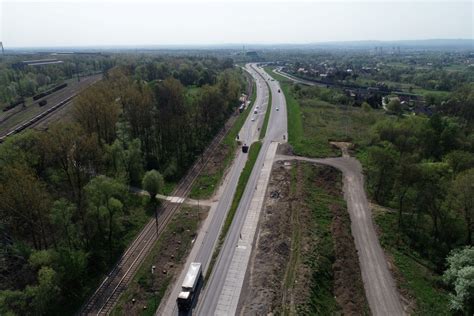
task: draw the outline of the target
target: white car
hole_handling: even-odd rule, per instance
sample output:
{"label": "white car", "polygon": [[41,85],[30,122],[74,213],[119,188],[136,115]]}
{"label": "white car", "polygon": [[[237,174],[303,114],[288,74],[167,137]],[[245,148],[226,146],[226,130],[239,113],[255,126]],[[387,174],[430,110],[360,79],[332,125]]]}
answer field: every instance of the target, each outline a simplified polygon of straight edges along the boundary
{"label": "white car", "polygon": [[251,121],[255,121],[255,117],[253,116],[252,115]]}
{"label": "white car", "polygon": [[279,111],[279,107],[276,107],[276,111]]}

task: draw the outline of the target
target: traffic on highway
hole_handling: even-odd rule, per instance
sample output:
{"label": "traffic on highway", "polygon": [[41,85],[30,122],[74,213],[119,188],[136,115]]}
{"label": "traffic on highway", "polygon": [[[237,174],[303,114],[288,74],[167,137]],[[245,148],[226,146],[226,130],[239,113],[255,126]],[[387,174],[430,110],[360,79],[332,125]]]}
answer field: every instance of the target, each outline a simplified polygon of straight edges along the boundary
{"label": "traffic on highway", "polygon": [[[258,140],[259,132],[263,124],[264,115],[267,110],[271,110],[266,136],[263,140],[263,146],[246,187],[238,209],[212,272],[197,300],[194,311],[201,315],[208,315],[214,312],[232,260],[233,252],[240,237],[242,228],[257,184],[258,177],[271,142],[284,142],[287,134],[286,122],[286,108],[284,97],[274,95],[279,88],[278,83],[269,80],[263,69],[254,64],[247,64],[245,68],[253,77],[256,82],[257,91],[252,113],[259,113],[255,115],[249,115],[239,134],[239,140],[244,144],[250,144]],[[216,196],[217,201],[211,206],[208,217],[201,230],[188,257],[186,265],[170,291],[166,300],[162,303],[157,311],[156,315],[177,315],[179,310],[176,301],[180,291],[180,285],[185,277],[188,268],[193,261],[202,264],[204,274],[206,274],[223,222],[230,207],[240,174],[247,159],[247,154],[239,150],[222,184],[218,189]],[[269,93],[272,93],[272,103],[268,108]],[[281,111],[271,111],[275,108],[285,109]],[[244,274],[247,266],[241,268]]]}

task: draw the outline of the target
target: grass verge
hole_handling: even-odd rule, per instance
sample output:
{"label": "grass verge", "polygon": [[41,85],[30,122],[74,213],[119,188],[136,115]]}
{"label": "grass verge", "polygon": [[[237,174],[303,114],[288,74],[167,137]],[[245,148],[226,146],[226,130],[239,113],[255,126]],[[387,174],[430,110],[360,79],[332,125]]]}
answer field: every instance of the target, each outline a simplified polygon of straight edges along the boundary
{"label": "grass verge", "polygon": [[[184,260],[192,245],[192,240],[195,238],[200,221],[204,218],[203,213],[196,207],[183,206],[173,218],[153,247],[149,255],[147,256],[125,292],[121,296],[111,315],[153,315],[158,307],[169,285],[175,274],[179,273]],[[154,264],[156,268],[152,275],[151,268]],[[135,299],[135,303],[132,303],[132,299]]]}
{"label": "grass verge", "polygon": [[393,258],[393,262],[398,270],[397,282],[400,289],[415,301],[416,305],[413,315],[451,315],[449,308],[449,298],[448,293],[440,286],[442,285],[441,276],[437,275],[427,267],[431,264],[422,264],[422,259],[414,257],[415,252],[405,245],[396,242],[402,240],[397,229],[397,214],[378,207],[373,216],[379,229],[379,236],[381,244],[385,251]]}
{"label": "grass verge", "polygon": [[267,85],[269,92],[269,97],[266,109],[266,112],[264,120],[262,127],[260,131],[260,136],[259,134],[260,139],[263,139],[265,137],[270,115],[272,110],[272,94],[269,86],[267,82],[266,85]]}
{"label": "grass verge", "polygon": [[220,234],[218,240],[217,244],[212,256],[206,275],[206,281],[210,275],[228,231],[230,227],[241,199],[250,176],[262,146],[262,142],[255,142],[250,146],[248,154],[248,159],[240,175],[238,183],[232,202],[231,206],[228,212]]}
{"label": "grass verge", "polygon": [[254,81],[252,93],[250,100],[251,102],[245,111],[241,113],[219,146],[217,150],[222,152],[223,158],[218,161],[218,165],[212,170],[206,170],[200,174],[194,183],[189,196],[194,199],[206,199],[211,197],[222,178],[225,170],[230,164],[234,157],[235,151],[237,147],[237,143],[235,140],[246,120],[251,110],[253,104],[256,98],[256,84]]}

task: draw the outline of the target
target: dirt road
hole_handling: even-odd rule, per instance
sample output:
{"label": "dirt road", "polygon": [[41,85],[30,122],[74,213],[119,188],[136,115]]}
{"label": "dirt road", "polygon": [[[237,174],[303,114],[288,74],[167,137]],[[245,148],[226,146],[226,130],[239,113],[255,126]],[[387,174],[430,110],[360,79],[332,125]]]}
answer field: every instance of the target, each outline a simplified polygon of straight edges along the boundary
{"label": "dirt road", "polygon": [[395,283],[389,270],[385,256],[375,231],[370,210],[364,188],[364,182],[361,165],[356,159],[349,157],[318,159],[314,159],[302,157],[279,155],[275,160],[288,160],[295,159],[333,166],[343,172],[344,178],[344,192],[351,220],[351,228],[357,250],[366,294],[372,314],[375,315],[405,315],[404,309],[401,302]]}

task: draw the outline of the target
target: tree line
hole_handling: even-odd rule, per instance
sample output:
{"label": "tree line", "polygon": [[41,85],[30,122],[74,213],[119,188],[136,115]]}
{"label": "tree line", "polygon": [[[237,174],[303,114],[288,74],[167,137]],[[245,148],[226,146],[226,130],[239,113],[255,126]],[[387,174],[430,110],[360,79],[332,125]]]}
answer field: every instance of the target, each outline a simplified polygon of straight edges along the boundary
{"label": "tree line", "polygon": [[[142,78],[141,73],[143,62],[138,58],[135,63],[111,69],[103,80],[90,87],[75,99],[70,120],[51,125],[46,132],[29,131],[8,139],[0,146],[0,225],[1,261],[0,314],[37,315],[72,313],[95,288],[104,272],[108,270],[133,236],[150,217],[154,207],[154,201],[130,193],[130,186],[139,187],[143,184],[150,193],[163,188],[162,174],[167,182],[176,182],[195,160],[225,121],[236,109],[244,80],[240,70],[223,61],[211,63],[207,60],[181,59],[179,64],[185,63],[189,67],[206,64],[213,76],[200,87],[190,80],[186,86],[178,76],[179,72],[166,73],[166,78],[152,77]],[[175,60],[170,57],[171,70]]]}
{"label": "tree line", "polygon": [[[446,266],[464,255],[456,255],[465,246],[472,247],[474,243],[474,138],[472,107],[472,85],[461,87],[453,93],[447,102],[436,109],[436,113],[430,117],[412,116],[380,121],[375,125],[373,138],[367,151],[367,176],[369,193],[377,203],[395,209],[398,215],[398,229],[403,240],[399,241],[400,246],[407,245],[431,263],[434,270],[440,273],[446,270]],[[465,272],[464,276],[455,276],[452,272],[445,278],[455,291],[453,307],[461,312],[472,311],[474,274]],[[462,261],[461,265],[472,266],[474,258]],[[445,260],[454,249],[457,249],[450,260]],[[451,266],[449,271],[457,270],[461,266]],[[473,253],[467,247],[465,253]]]}

